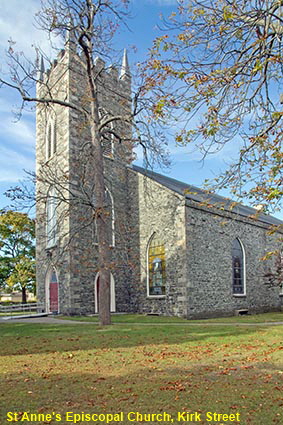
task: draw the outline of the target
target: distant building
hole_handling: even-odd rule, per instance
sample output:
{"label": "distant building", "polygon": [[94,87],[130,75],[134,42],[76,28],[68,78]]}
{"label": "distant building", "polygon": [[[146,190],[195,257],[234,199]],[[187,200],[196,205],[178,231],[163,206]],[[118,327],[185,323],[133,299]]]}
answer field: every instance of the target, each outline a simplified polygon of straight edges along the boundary
{"label": "distant building", "polygon": [[[5,293],[0,293],[0,302],[6,302],[17,303],[21,303],[22,301],[22,292],[16,291],[17,292]],[[27,301],[29,302],[36,301],[36,298],[34,294],[30,292],[27,291]]]}
{"label": "distant building", "polygon": [[[274,218],[262,215],[258,219],[252,218],[256,211],[238,204],[233,210],[229,201],[216,195],[209,195],[202,190],[131,164],[132,156],[131,127],[117,122],[113,128],[113,135],[103,140],[106,179],[105,204],[110,218],[109,239],[112,255],[111,298],[111,310],[118,312],[132,312],[174,315],[190,318],[199,318],[232,315],[236,312],[263,312],[282,309],[282,292],[280,288],[269,288],[264,281],[264,276],[271,264],[260,259],[268,252],[280,248],[277,234],[268,235],[267,229],[272,225],[282,226],[282,222]],[[48,106],[39,104],[37,108],[37,270],[38,302],[44,303],[46,311],[68,314],[89,314],[98,312],[99,272],[97,261],[97,250],[93,192],[92,164],[88,159],[91,154],[88,143],[89,129],[78,111],[52,104]],[[83,67],[80,59],[71,48],[63,50],[49,71],[41,73],[41,82],[36,89],[42,95],[55,97],[88,108],[88,98]],[[125,54],[120,75],[114,67],[106,71],[104,62],[97,58],[95,71],[100,75],[99,95],[100,113],[107,116],[131,111],[131,77]],[[115,130],[122,132],[128,143],[119,143],[115,136]],[[51,86],[51,93],[46,89]]]}

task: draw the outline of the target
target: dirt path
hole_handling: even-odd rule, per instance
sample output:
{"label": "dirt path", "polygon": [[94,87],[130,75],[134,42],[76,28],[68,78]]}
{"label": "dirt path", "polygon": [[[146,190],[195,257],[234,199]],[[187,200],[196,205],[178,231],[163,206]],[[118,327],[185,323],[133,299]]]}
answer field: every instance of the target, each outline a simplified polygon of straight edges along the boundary
{"label": "dirt path", "polygon": [[80,324],[93,324],[93,322],[84,322],[86,321],[79,322],[81,321],[67,320],[59,319],[55,317],[46,316],[36,317],[32,317],[28,316],[30,317],[20,318],[15,318],[13,317],[8,319],[4,317],[0,319],[0,323],[29,323],[33,323],[54,324],[58,324],[62,325],[67,324],[73,325]]}

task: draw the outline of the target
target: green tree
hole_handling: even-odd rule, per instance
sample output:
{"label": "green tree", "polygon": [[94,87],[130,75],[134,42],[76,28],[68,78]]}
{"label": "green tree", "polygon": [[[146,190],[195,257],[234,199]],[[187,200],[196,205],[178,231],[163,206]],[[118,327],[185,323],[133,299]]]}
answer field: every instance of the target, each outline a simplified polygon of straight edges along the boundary
{"label": "green tree", "polygon": [[150,59],[145,68],[146,88],[153,100],[153,111],[155,116],[167,120],[172,120],[178,130],[176,137],[177,143],[182,145],[190,143],[198,147],[204,156],[218,151],[229,143],[233,144],[238,154],[218,180],[218,188],[229,186],[236,195],[248,197],[256,204],[262,204],[263,209],[280,204],[283,192],[282,110],[283,60],[282,47],[283,25],[283,2],[278,0],[179,0],[176,10],[164,24],[164,34],[155,40]]}
{"label": "green tree", "polygon": [[7,280],[11,272],[12,266],[11,262],[12,262],[10,258],[0,256],[0,290],[9,291],[11,290],[7,284]]}
{"label": "green tree", "polygon": [[26,295],[26,290],[35,291],[35,221],[27,216],[27,214],[13,211],[1,211],[0,216],[0,283],[2,287],[17,290],[21,290],[23,303],[27,302]]}

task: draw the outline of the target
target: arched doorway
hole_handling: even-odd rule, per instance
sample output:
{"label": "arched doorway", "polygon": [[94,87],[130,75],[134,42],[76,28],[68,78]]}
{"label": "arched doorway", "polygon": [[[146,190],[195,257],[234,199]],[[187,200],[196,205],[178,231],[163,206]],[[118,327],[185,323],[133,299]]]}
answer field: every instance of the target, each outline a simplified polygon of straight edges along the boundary
{"label": "arched doorway", "polygon": [[[113,276],[111,272],[110,287],[110,309],[111,313],[115,312],[116,310],[115,288],[115,282]],[[98,272],[95,278],[94,290],[95,296],[95,313],[98,313],[99,311],[99,274]]]}
{"label": "arched doorway", "polygon": [[47,275],[47,283],[46,287],[47,291],[46,297],[47,303],[47,312],[54,313],[54,314],[59,313],[59,286],[57,274],[55,268],[51,268],[51,269]]}

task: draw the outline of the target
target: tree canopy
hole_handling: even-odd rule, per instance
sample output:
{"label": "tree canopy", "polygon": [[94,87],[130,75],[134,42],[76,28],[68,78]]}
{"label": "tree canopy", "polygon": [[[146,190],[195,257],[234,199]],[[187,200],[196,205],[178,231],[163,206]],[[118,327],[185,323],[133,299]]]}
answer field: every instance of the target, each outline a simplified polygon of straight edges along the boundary
{"label": "tree canopy", "polygon": [[248,197],[256,204],[262,204],[264,210],[271,204],[280,204],[283,192],[282,179],[282,122],[283,112],[281,102],[282,98],[283,68],[282,42],[283,30],[283,2],[278,0],[179,0],[177,10],[163,23],[164,34],[155,40],[150,59],[145,68],[146,88],[152,95],[154,102],[153,111],[156,116],[165,120],[173,120],[178,130],[176,136],[177,143],[182,145],[192,143],[200,149],[204,157],[223,148],[225,144],[232,142],[238,152],[237,156],[217,181],[218,187],[229,186],[236,195]]}

